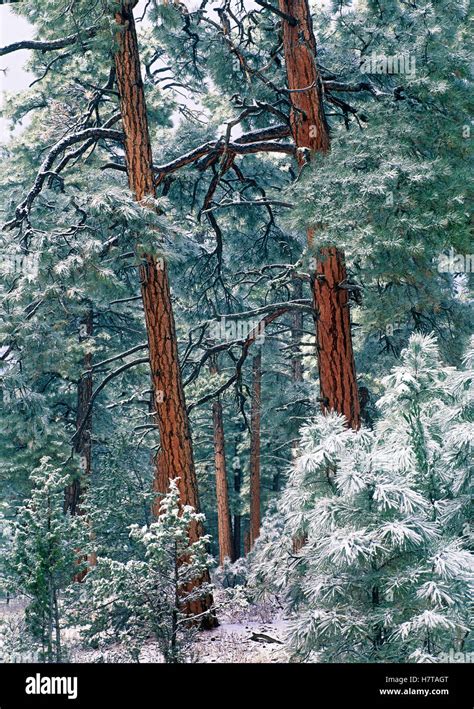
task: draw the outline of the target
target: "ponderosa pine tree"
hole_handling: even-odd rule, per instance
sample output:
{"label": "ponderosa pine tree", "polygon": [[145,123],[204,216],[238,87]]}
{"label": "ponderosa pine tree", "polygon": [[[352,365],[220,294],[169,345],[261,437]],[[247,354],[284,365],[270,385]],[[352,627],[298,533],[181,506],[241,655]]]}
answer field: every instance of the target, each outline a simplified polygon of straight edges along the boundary
{"label": "ponderosa pine tree", "polygon": [[[149,344],[155,410],[160,428],[161,449],[157,461],[156,492],[165,492],[171,478],[181,476],[183,503],[192,505],[197,508],[198,502],[191,441],[180,374],[175,330],[167,268],[164,260],[145,254],[138,254],[147,263],[140,268],[140,277]],[[137,201],[145,205],[146,199],[155,197],[152,157],[137,38],[133,14],[134,0],[122,3],[121,10],[116,16],[119,27],[117,38],[119,48],[115,56],[115,63],[125,141],[125,150],[129,183]],[[195,529],[192,536],[198,533]]]}
{"label": "ponderosa pine tree", "polygon": [[45,662],[60,662],[65,660],[61,641],[63,614],[60,595],[70,584],[78,569],[77,551],[84,543],[84,527],[81,528],[81,520],[63,513],[64,490],[68,480],[60,466],[55,466],[49,457],[44,457],[38,468],[31,473],[32,491],[30,499],[19,509],[14,525],[14,535],[12,548],[7,558],[7,566],[13,586],[27,597],[28,603],[25,614],[26,627],[33,643],[38,649],[41,660]]}
{"label": "ponderosa pine tree", "polygon": [[[334,246],[322,246],[314,243],[314,226],[308,228],[308,245],[311,253],[315,247],[315,269],[312,277],[314,304],[316,314],[317,350],[321,405],[323,411],[334,411],[343,414],[351,427],[357,429],[360,424],[360,407],[351,331],[346,267],[343,253]],[[330,136],[322,99],[322,83],[316,60],[316,44],[308,0],[280,0],[279,7],[286,16],[283,20],[283,48],[292,109],[290,121],[297,150],[297,158],[301,169],[315,153],[327,153],[330,148]],[[325,225],[322,220],[317,230],[325,230]]]}
{"label": "ponderosa pine tree", "polygon": [[[226,463],[225,440],[222,403],[218,396],[212,403],[213,434],[215,474],[216,478],[216,492],[217,514],[219,560],[222,566],[226,559],[233,560],[234,556],[231,519],[229,501],[228,483]],[[215,357],[210,366],[210,370],[211,374],[218,374],[218,368],[217,359]]]}
{"label": "ponderosa pine tree", "polygon": [[[156,464],[155,492],[165,493],[171,479],[178,478],[182,505],[189,505],[198,511],[199,503],[192,448],[192,444],[181,376],[167,267],[164,259],[145,253],[138,255],[145,263],[140,268],[140,281],[147,329],[153,393],[153,398],[160,435],[161,445]],[[125,142],[125,152],[129,185],[139,203],[155,197],[153,163],[137,38],[133,13],[136,0],[122,3],[116,18],[119,28],[117,36],[118,50],[115,55],[115,64]],[[212,606],[212,598],[201,594],[189,609],[189,613],[200,617],[203,627],[215,625],[214,614],[204,613]],[[195,518],[189,531],[191,542],[196,542],[202,533],[202,528]]]}
{"label": "ponderosa pine tree", "polygon": [[[384,367],[390,366],[390,358],[399,353],[412,331],[436,332],[441,350],[449,362],[458,362],[470,331],[469,294],[471,240],[467,204],[472,182],[469,167],[469,97],[472,84],[469,56],[464,42],[467,7],[464,3],[422,1],[409,8],[403,3],[364,3],[353,9],[344,8],[334,14],[322,8],[314,16],[319,29],[326,104],[345,115],[345,123],[331,122],[331,152],[306,167],[291,195],[296,204],[291,214],[292,227],[324,224],[323,236],[344,251],[351,278],[347,286],[361,294],[354,309],[358,326],[359,360],[362,368],[377,367],[372,351],[378,347]],[[461,266],[442,267],[442,257],[450,253],[461,255]]]}
{"label": "ponderosa pine tree", "polygon": [[[374,430],[348,431],[340,414],[320,415],[302,429],[299,454],[273,524],[269,519],[253,559],[254,582],[281,594],[292,617],[288,638],[296,659],[327,662],[369,662],[436,661],[452,648],[469,652],[472,642],[468,635],[472,622],[466,602],[473,592],[473,563],[469,550],[470,478],[470,429],[472,418],[472,347],[465,359],[465,371],[441,365],[435,338],[413,334],[399,364],[384,381],[385,393],[378,403],[382,415]],[[304,533],[306,545],[294,556],[292,540]]]}
{"label": "ponderosa pine tree", "polygon": [[[193,627],[189,622],[189,610],[202,604],[206,606],[212,590],[209,584],[203,584],[202,580],[210,561],[206,548],[210,538],[202,535],[192,542],[189,537],[189,526],[203,523],[203,515],[197,513],[189,506],[183,506],[177,479],[170,480],[169,492],[161,498],[161,507],[156,521],[147,526],[131,525],[130,535],[135,547],[135,558],[125,563],[106,557],[99,557],[96,567],[86,580],[91,615],[85,616],[83,602],[77,607],[80,623],[94,619],[83,632],[88,641],[96,640],[103,646],[110,642],[115,643],[118,637],[124,642],[134,661],[138,661],[141,649],[146,640],[151,638],[157,641],[166,663],[174,663],[186,661],[193,635]],[[212,615],[212,609],[206,609],[204,613]]]}

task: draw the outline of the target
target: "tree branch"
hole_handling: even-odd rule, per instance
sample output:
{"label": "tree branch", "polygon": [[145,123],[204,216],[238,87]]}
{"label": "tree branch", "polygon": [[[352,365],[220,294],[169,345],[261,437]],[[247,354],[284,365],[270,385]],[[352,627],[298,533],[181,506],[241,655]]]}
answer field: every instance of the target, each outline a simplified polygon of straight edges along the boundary
{"label": "tree branch", "polygon": [[43,52],[48,51],[61,49],[75,44],[82,36],[92,37],[97,34],[97,27],[88,27],[82,32],[54,40],[42,40],[23,40],[0,48],[0,57],[16,51],[25,49],[30,50],[38,50]]}
{"label": "tree branch", "polygon": [[139,358],[123,365],[116,370],[107,375],[101,383],[92,394],[81,424],[69,441],[72,445],[81,435],[92,410],[93,403],[98,395],[111,380],[125,371],[137,365],[144,363],[149,363],[149,357],[144,358]]}
{"label": "tree branch", "polygon": [[279,9],[268,3],[262,0],[255,0],[256,4],[266,9],[275,14],[286,21],[292,26],[296,26],[298,24],[296,19],[292,16],[287,14]]}
{"label": "tree branch", "polygon": [[46,179],[50,174],[51,169],[57,156],[61,154],[67,148],[79,142],[91,139],[107,139],[119,141],[123,141],[123,135],[121,131],[100,127],[94,127],[85,129],[75,134],[67,136],[61,140],[52,148],[43,162],[38,173],[33,186],[27,196],[19,206],[15,209],[15,217],[3,226],[3,230],[9,230],[21,224],[24,219],[28,218],[33,202],[40,193]]}

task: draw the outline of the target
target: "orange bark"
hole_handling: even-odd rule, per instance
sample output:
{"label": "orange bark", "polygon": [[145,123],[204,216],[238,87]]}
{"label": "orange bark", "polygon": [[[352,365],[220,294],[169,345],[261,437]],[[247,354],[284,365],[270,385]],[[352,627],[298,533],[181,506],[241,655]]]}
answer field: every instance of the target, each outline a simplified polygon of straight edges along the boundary
{"label": "orange bark", "polygon": [[[322,410],[344,414],[350,426],[356,430],[360,425],[360,408],[353,351],[347,290],[341,287],[346,279],[344,256],[338,249],[331,247],[318,250],[313,284],[313,294],[315,309],[317,313],[317,346]],[[283,19],[283,41],[288,84],[292,106],[291,117],[292,132],[298,151],[296,156],[301,167],[311,154],[328,152],[330,148],[330,138],[322,101],[322,86],[316,61],[316,46],[308,0],[279,0],[279,9],[296,19],[295,27]],[[308,246],[312,246],[314,231],[308,228]]]}
{"label": "orange bark", "polygon": [[251,409],[251,437],[250,460],[250,547],[251,549],[254,545],[260,533],[261,509],[260,468],[260,436],[261,414],[261,351],[253,357],[253,375]]}
{"label": "orange bark", "polygon": [[[234,554],[229,499],[226,466],[225,443],[222,406],[219,396],[213,402],[212,408],[213,416],[213,429],[217,507],[218,529],[219,559],[221,566],[226,558],[233,560]],[[211,365],[211,373],[217,373],[218,369],[217,362],[214,361]]]}
{"label": "orange bark", "polygon": [[[154,488],[159,493],[167,492],[170,478],[179,478],[178,486],[182,505],[192,505],[199,512],[198,488],[194,464],[190,430],[179,363],[178,352],[167,267],[164,261],[149,254],[140,254],[143,264],[140,268],[141,291],[148,339],[153,397],[161,445],[156,461]],[[120,10],[116,15],[116,20],[120,27],[117,37],[118,50],[115,55],[115,65],[123,127],[127,173],[130,187],[139,202],[155,195],[152,154],[133,9],[136,1],[122,2]],[[191,615],[202,614],[212,606],[212,597],[208,596],[188,605],[187,612]],[[202,526],[194,522],[189,531],[190,542],[196,541],[202,533]],[[202,627],[214,627],[217,622],[213,615],[208,614],[202,621]],[[153,512],[158,513],[160,506],[158,501]],[[208,573],[201,580],[208,581]]]}

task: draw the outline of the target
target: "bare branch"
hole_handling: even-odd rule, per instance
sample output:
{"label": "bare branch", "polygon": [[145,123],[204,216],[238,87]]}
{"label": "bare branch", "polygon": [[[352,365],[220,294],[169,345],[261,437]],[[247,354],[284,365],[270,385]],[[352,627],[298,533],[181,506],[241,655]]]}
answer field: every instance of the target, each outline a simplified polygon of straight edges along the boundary
{"label": "bare branch", "polygon": [[266,9],[275,14],[286,21],[292,26],[297,26],[297,20],[292,16],[287,14],[269,3],[262,0],[255,0],[256,4]]}
{"label": "bare branch", "polygon": [[33,186],[27,196],[19,206],[15,209],[15,217],[3,226],[3,230],[9,230],[21,224],[24,219],[28,218],[33,202],[40,193],[46,179],[51,173],[51,169],[54,163],[55,159],[69,147],[79,142],[95,139],[95,140],[104,139],[119,141],[123,141],[123,133],[119,131],[107,128],[94,127],[85,129],[72,135],[67,136],[61,140],[52,148],[43,162],[38,173]]}
{"label": "bare branch", "polygon": [[82,422],[80,426],[76,431],[70,440],[71,443],[74,443],[76,439],[80,437],[83,431],[85,425],[92,410],[93,404],[98,395],[111,380],[128,369],[140,364],[149,363],[149,357],[144,358],[139,358],[123,365],[116,370],[107,375],[101,383],[92,394]]}
{"label": "bare branch", "polygon": [[97,33],[97,27],[88,27],[82,32],[54,40],[42,40],[23,40],[0,48],[0,57],[16,51],[25,49],[30,50],[38,50],[43,52],[48,51],[61,49],[73,45],[83,37],[94,37]]}
{"label": "bare branch", "polygon": [[112,362],[126,357],[138,351],[148,348],[148,343],[143,343],[132,348],[122,353],[97,363],[93,365],[90,369],[85,372],[86,374],[91,372],[103,366]]}

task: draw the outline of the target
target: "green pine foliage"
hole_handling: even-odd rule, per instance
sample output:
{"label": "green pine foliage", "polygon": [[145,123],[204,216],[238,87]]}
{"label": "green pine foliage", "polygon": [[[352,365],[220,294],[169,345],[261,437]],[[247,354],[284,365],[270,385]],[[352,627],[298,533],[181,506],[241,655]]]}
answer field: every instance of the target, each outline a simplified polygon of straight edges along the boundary
{"label": "green pine foliage", "polygon": [[[177,482],[172,480],[169,493],[162,498],[160,505],[161,512],[156,522],[144,526],[132,525],[129,531],[134,550],[133,558],[124,563],[107,556],[99,557],[96,567],[88,575],[80,598],[78,616],[82,624],[87,623],[83,636],[94,646],[105,647],[108,643],[123,642],[134,661],[138,661],[142,647],[149,639],[157,642],[165,662],[175,663],[189,660],[190,645],[196,630],[185,611],[186,605],[212,591],[210,583],[193,584],[205,571],[210,561],[207,551],[208,537],[203,535],[197,542],[189,542],[188,530],[191,523],[202,523],[204,517],[188,506],[181,510]],[[84,615],[84,599],[90,604],[89,613]]]}
{"label": "green pine foliage", "polygon": [[[291,226],[302,229],[310,223],[316,230],[314,245],[316,250],[330,243],[339,246],[345,253],[352,283],[361,288],[362,308],[355,307],[353,319],[362,328],[358,335],[363,351],[380,341],[383,349],[398,353],[412,331],[436,332],[442,352],[451,361],[458,362],[470,333],[469,287],[472,276],[469,256],[472,250],[469,206],[472,194],[470,97],[472,86],[472,68],[466,44],[467,3],[421,1],[408,8],[405,3],[364,3],[330,18],[323,11],[317,20],[323,28],[321,64],[337,68],[344,81],[329,76],[330,95],[341,101],[346,124],[332,123],[332,152],[309,165],[289,195],[295,205],[289,218]],[[444,256],[451,253],[467,256],[458,260],[463,265],[444,267]],[[330,86],[339,83],[348,86],[347,92]],[[389,60],[397,64],[383,66]]]}
{"label": "green pine foliage", "polygon": [[[302,429],[299,454],[280,502],[274,525],[269,522],[257,548],[253,562],[253,583],[268,585],[284,597],[292,619],[288,639],[296,660],[328,662],[435,662],[448,650],[471,650],[469,608],[473,590],[472,537],[470,533],[470,434],[472,430],[472,352],[466,357],[466,369],[461,372],[442,365],[434,337],[413,334],[398,364],[384,380],[385,393],[377,403],[382,414],[373,431],[364,428],[357,432],[346,429],[343,418],[335,414],[317,417]],[[305,540],[299,551],[294,550],[294,539]]]}
{"label": "green pine foliage", "polygon": [[[3,225],[0,237],[0,479],[4,491],[2,551],[12,559],[6,584],[31,600],[25,621],[45,660],[66,655],[59,633],[78,621],[63,615],[76,595],[95,617],[85,635],[98,647],[123,640],[136,660],[145,641],[155,637],[167,662],[191,659],[191,633],[173,593],[192,574],[199,574],[207,552],[218,555],[212,407],[217,391],[222,405],[231,515],[240,556],[249,524],[250,420],[253,354],[262,351],[261,489],[263,528],[251,573],[284,598],[293,623],[289,640],[295,659],[330,661],[436,660],[447,647],[467,648],[469,460],[472,417],[467,392],[471,384],[472,348],[463,359],[472,329],[469,206],[472,71],[468,51],[467,3],[444,0],[333,2],[312,8],[332,148],[298,172],[289,134],[274,141],[287,152],[238,152],[225,172],[223,146],[259,129],[289,125],[290,106],[281,42],[282,20],[267,8],[232,1],[216,13],[216,3],[146,3],[143,21],[135,9],[154,163],[157,170],[202,145],[212,146],[200,158],[161,176],[152,210],[137,205],[127,185],[113,53],[116,46],[115,1],[22,0],[7,9],[28,20],[37,41],[77,37],[62,49],[28,52],[31,87],[7,96],[0,112],[14,130],[0,147],[0,196]],[[147,343],[138,273],[141,249],[167,260],[178,344],[208,548],[187,549],[183,523],[197,517],[191,509],[177,517],[174,487],[158,522],[152,519],[154,465],[160,444],[151,398]],[[306,227],[315,226],[315,248],[334,243],[345,251],[356,361],[366,427],[355,435],[338,416],[319,417],[317,356],[311,282],[315,253],[306,251]],[[79,383],[87,373],[92,376],[91,470],[80,505],[89,526],[81,541],[75,534],[79,521],[62,516],[62,486],[81,475],[81,459],[72,449],[77,428]],[[266,326],[261,344],[244,349],[247,336],[263,316],[294,298],[303,301],[301,321],[291,309]],[[44,159],[63,139],[106,126],[113,134],[64,147],[44,175]],[[79,549],[99,556],[99,564],[80,586],[72,584]],[[245,561],[216,574],[222,585],[246,584]],[[372,58],[403,57],[403,71],[370,73]],[[11,223],[38,178],[45,180],[19,223]],[[49,547],[40,540],[50,494],[53,529]],[[180,552],[195,560],[172,577],[177,538]],[[35,564],[19,563],[23,546]],[[210,374],[211,353],[215,355],[219,373]],[[293,373],[294,360],[302,361],[302,377]],[[84,335],[84,321],[91,316],[92,332]],[[308,539],[296,554],[294,539]],[[298,463],[290,467],[299,440]]]}
{"label": "green pine foliage", "polygon": [[62,633],[64,629],[64,613],[63,594],[72,582],[74,575],[81,571],[84,565],[77,551],[84,547],[85,529],[82,519],[63,515],[64,488],[69,481],[62,468],[47,457],[43,457],[39,467],[32,472],[30,477],[33,487],[30,498],[17,511],[11,548],[6,559],[6,572],[7,584],[14,593],[26,597],[25,629],[33,647],[37,648],[39,661],[60,662],[66,660],[62,643]]}

